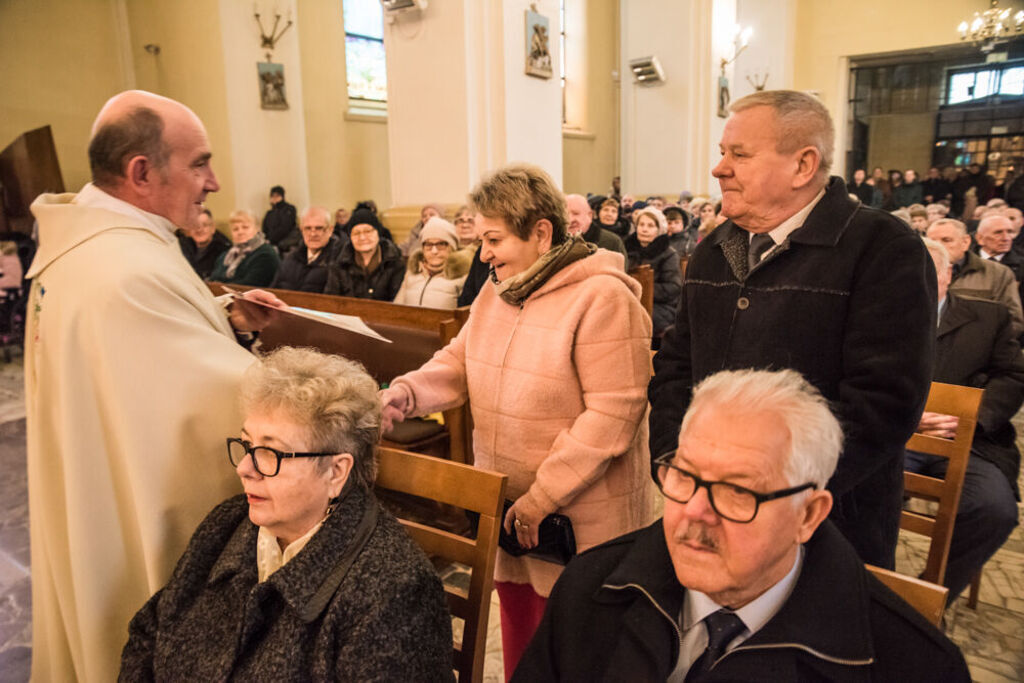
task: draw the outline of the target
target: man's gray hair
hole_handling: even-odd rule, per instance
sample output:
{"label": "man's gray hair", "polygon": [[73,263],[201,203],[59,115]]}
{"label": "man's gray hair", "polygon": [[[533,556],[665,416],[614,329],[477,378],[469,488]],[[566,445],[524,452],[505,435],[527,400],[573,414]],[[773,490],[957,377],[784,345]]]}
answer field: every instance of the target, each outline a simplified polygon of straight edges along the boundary
{"label": "man's gray hair", "polygon": [[949,254],[945,247],[941,243],[926,237],[921,237],[922,241],[927,249],[933,256],[938,258],[940,266],[937,270],[946,271],[951,265]]}
{"label": "man's gray hair", "polygon": [[835,132],[833,122],[828,110],[818,98],[807,93],[790,90],[770,90],[752,93],[733,102],[729,108],[731,112],[736,113],[759,106],[768,106],[774,110],[778,124],[777,137],[777,152],[790,153],[807,146],[814,146],[820,154],[820,163],[816,178],[823,183],[827,181],[833,161]]}
{"label": "man's gray hair", "polygon": [[1002,209],[997,209],[986,213],[979,222],[976,232],[979,236],[987,232],[989,227],[996,221],[999,220],[1005,221],[1008,225],[1012,227],[1012,222]]}
{"label": "man's gray hair", "polygon": [[694,395],[683,421],[680,433],[682,437],[696,416],[706,411],[720,410],[740,415],[768,412],[777,416],[779,425],[787,431],[790,437],[790,451],[786,457],[784,472],[789,486],[798,486],[811,481],[822,490],[834,472],[843,444],[842,428],[821,393],[799,373],[790,369],[775,371],[746,369],[720,372],[705,378],[694,390]]}
{"label": "man's gray hair", "polygon": [[93,184],[101,188],[112,188],[125,176],[125,165],[136,156],[146,157],[153,168],[160,170],[166,167],[171,151],[163,138],[164,123],[160,115],[152,109],[144,106],[134,109],[117,119],[104,124],[95,133],[89,143],[88,154]]}
{"label": "man's gray hair", "polygon": [[[371,491],[376,475],[376,448],[380,433],[381,412],[377,383],[358,362],[306,348],[280,347],[253,364],[243,375],[241,386],[241,402],[243,413],[247,415],[257,410],[279,411],[284,416],[305,428],[310,452],[349,453],[354,461],[350,477],[360,489]],[[326,472],[330,457],[318,458],[318,470]]]}
{"label": "man's gray hair", "polygon": [[968,232],[965,224],[958,220],[950,218],[940,218],[933,222],[929,228],[944,225],[950,225],[955,228],[958,233],[962,236],[966,236]]}
{"label": "man's gray hair", "polygon": [[333,217],[326,207],[316,205],[305,207],[300,216],[300,220],[309,213],[319,214],[323,217],[325,225],[330,229],[333,225]]}

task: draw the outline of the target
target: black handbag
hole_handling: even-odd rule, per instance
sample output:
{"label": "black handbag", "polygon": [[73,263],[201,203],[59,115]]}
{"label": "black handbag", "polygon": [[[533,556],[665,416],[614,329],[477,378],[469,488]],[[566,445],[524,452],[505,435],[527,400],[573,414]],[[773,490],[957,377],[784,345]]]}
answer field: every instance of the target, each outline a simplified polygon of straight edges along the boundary
{"label": "black handbag", "polygon": [[529,549],[524,547],[519,543],[514,530],[511,534],[505,531],[503,522],[514,501],[506,500],[504,505],[498,545],[506,552],[515,557],[526,555],[542,560],[562,565],[566,565],[576,553],[576,543],[571,521],[567,516],[560,514],[550,514],[543,519],[538,529],[539,541],[537,546]]}

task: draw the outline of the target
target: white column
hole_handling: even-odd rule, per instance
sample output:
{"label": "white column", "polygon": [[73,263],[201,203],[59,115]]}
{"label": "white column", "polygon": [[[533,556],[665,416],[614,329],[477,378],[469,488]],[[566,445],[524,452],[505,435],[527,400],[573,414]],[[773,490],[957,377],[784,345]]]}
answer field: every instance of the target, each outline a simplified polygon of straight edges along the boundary
{"label": "white column", "polygon": [[525,75],[525,11],[532,4],[527,0],[446,0],[430,3],[425,11],[401,15],[385,26],[388,87],[388,125],[392,199],[395,206],[415,205],[430,201],[459,202],[486,171],[515,160],[539,164],[559,182],[562,174],[561,99],[558,72],[558,1],[544,0],[536,3],[540,13],[549,19],[549,43],[555,67],[551,79],[540,79]]}

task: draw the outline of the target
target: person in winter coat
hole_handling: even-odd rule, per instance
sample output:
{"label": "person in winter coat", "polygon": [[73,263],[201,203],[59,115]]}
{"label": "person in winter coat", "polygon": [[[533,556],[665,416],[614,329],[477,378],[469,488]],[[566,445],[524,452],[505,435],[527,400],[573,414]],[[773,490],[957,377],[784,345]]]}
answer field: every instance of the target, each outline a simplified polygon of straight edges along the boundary
{"label": "person in winter coat", "polygon": [[274,281],[271,286],[275,288],[318,293],[323,293],[326,287],[329,266],[335,261],[342,247],[342,239],[333,233],[329,211],[325,207],[314,206],[305,210],[300,218],[301,230],[304,246],[293,250],[282,262]]}
{"label": "person in winter coat", "polygon": [[236,210],[229,217],[233,246],[219,257],[210,276],[210,280],[223,283],[265,287],[273,282],[280,263],[278,253],[258,228],[254,214],[246,210]]}
{"label": "person in winter coat", "polygon": [[421,240],[421,232],[426,223],[431,217],[437,216],[444,218],[446,213],[444,206],[438,203],[431,203],[423,206],[421,210],[421,217],[419,222],[414,226],[405,240],[398,245],[401,251],[403,257],[407,257],[420,248]]}
{"label": "person in winter coat", "polygon": [[350,224],[350,243],[343,247],[336,262],[330,268],[324,293],[392,302],[400,287],[404,276],[405,269],[400,250],[390,241],[381,237],[382,226],[374,213],[364,209],[354,211]]}
{"label": "person in winter coat", "polygon": [[297,227],[296,207],[285,200],[285,189],[281,186],[273,186],[270,191],[270,199],[271,207],[265,215],[262,224],[262,231],[268,241],[277,248],[280,254],[286,254],[300,243],[300,237]]}
{"label": "person in winter coat", "polygon": [[638,212],[636,233],[626,238],[625,245],[628,256],[628,269],[632,270],[642,265],[650,265],[654,274],[653,336],[655,340],[660,340],[667,328],[673,324],[682,289],[682,278],[679,254],[672,248],[667,231],[667,221],[661,211],[652,207],[647,207]]}
{"label": "person in winter coat", "polygon": [[923,200],[923,188],[918,180],[916,172],[912,169],[907,169],[902,177],[902,183],[894,187],[892,194],[892,201],[895,209],[908,207],[914,204],[920,204]]}
{"label": "person in winter coat", "polygon": [[616,234],[620,239],[624,240],[629,234],[631,229],[631,225],[629,221],[622,218],[621,213],[620,204],[615,198],[607,198],[602,201],[597,209],[597,216],[600,227]]}
{"label": "person in winter coat", "polygon": [[210,276],[219,256],[230,248],[232,243],[225,235],[216,230],[211,213],[208,209],[203,209],[195,226],[185,234],[179,236],[179,245],[185,258],[201,278],[206,279]]}
{"label": "person in winter coat", "polygon": [[380,506],[372,493],[376,470],[374,451],[379,437],[380,413],[376,383],[357,362],[307,349],[282,347],[247,369],[241,385],[243,424],[240,438],[227,438],[227,454],[246,492],[220,503],[198,527],[168,584],[155,594],[133,618],[122,654],[119,681],[188,680],[453,681],[451,624],[442,583],[427,558],[392,515]]}
{"label": "person in winter coat", "polygon": [[698,240],[698,229],[696,223],[687,211],[678,206],[668,206],[663,211],[667,224],[667,232],[671,246],[675,249],[681,259],[688,258],[696,247]]}
{"label": "person in winter coat", "polygon": [[[538,544],[538,526],[547,515],[557,512],[570,517],[579,552],[653,521],[653,488],[645,458],[645,390],[649,377],[650,320],[639,301],[639,286],[621,267],[622,257],[568,235],[566,200],[549,175],[539,168],[523,164],[504,167],[482,181],[471,194],[484,261],[492,268],[492,278],[481,290],[459,335],[420,369],[397,378],[381,394],[386,429],[391,420],[426,414],[470,400],[474,425],[475,466],[508,474],[508,498],[515,500],[503,521],[505,529],[530,549]],[[510,676],[543,613],[546,598],[563,567],[526,555],[517,558],[499,549],[494,576],[501,604],[501,627],[506,676]]]}
{"label": "person in winter coat", "polygon": [[435,216],[429,219],[421,232],[421,248],[410,257],[405,278],[393,303],[445,309],[454,309],[468,272],[470,264],[457,250],[457,240],[454,226],[442,218]]}

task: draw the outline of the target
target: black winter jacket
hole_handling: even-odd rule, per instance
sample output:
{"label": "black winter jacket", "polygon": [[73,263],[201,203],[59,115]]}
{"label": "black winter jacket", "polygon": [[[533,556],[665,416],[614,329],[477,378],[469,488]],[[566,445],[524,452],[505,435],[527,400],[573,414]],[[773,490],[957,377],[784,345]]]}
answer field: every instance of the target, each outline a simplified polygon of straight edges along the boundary
{"label": "black winter jacket", "polygon": [[323,293],[326,287],[329,267],[337,259],[341,244],[341,240],[333,234],[328,242],[311,264],[307,260],[307,249],[304,245],[293,250],[282,261],[274,281],[271,286],[282,289],[318,293]]}
{"label": "black winter jacket", "polygon": [[991,462],[1006,476],[1019,499],[1017,485],[1020,463],[1020,453],[1016,444],[1016,432],[1010,420],[1024,403],[1024,356],[1014,335],[1010,317],[1006,307],[996,302],[958,295],[947,291],[946,304],[938,326],[934,381],[984,389],[972,446],[972,454]]}
{"label": "black winter jacket", "polygon": [[194,240],[190,237],[183,235],[179,237],[179,245],[183,254],[188,262],[202,279],[208,279],[215,267],[220,255],[228,250],[232,245],[231,240],[222,233],[215,231],[210,243],[202,250],[198,248]]}
{"label": "black winter jacket", "polygon": [[724,369],[791,368],[803,374],[829,400],[845,431],[844,451],[828,487],[837,498],[831,517],[868,562],[891,568],[902,500],[902,466],[904,445],[917,426],[930,387],[936,324],[937,285],[933,262],[918,236],[897,218],[849,199],[843,179],[832,177],[825,194],[802,225],[748,274],[746,254],[750,235],[728,220],[699,243],[688,265],[675,326],[666,335],[654,362],[656,373],[649,386],[651,458],[675,448],[682,419],[689,403],[693,386],[707,376]]}
{"label": "black winter jacket", "polygon": [[277,248],[281,254],[285,254],[294,247],[301,243],[301,234],[298,229],[296,208],[288,202],[281,200],[267,211],[262,222],[262,230],[269,242]]}
{"label": "black winter jacket", "polygon": [[379,244],[381,252],[381,262],[373,272],[367,273],[359,263],[351,243],[344,246],[334,264],[330,266],[325,293],[330,294],[392,302],[404,278],[406,267],[400,251],[396,245],[388,240],[381,238]]}
{"label": "black winter jacket", "polygon": [[308,544],[291,561],[259,584],[256,549],[258,528],[248,520],[248,505],[243,494],[218,505],[198,528],[166,587],[155,594],[131,621],[128,641],[122,653],[121,681],[452,681],[452,629],[441,582],[427,559],[396,520],[368,494],[352,487]]}
{"label": "black winter jacket", "polygon": [[[778,613],[753,635],[721,658],[700,681],[849,681],[953,682],[970,680],[965,661],[955,645],[902,600],[869,574],[842,535],[826,520],[807,544],[804,562],[794,589]],[[552,590],[542,622],[512,677],[513,682],[536,683],[551,681],[599,681],[664,682],[678,661],[680,642],[678,619],[686,590],[678,583],[666,544],[661,520],[650,526],[591,549],[571,561]]]}
{"label": "black winter jacket", "polygon": [[654,276],[654,288],[652,320],[654,337],[660,337],[673,324],[682,289],[682,275],[679,255],[670,245],[670,236],[660,235],[643,248],[634,233],[625,239],[625,246],[628,256],[628,271],[645,264],[651,266]]}

